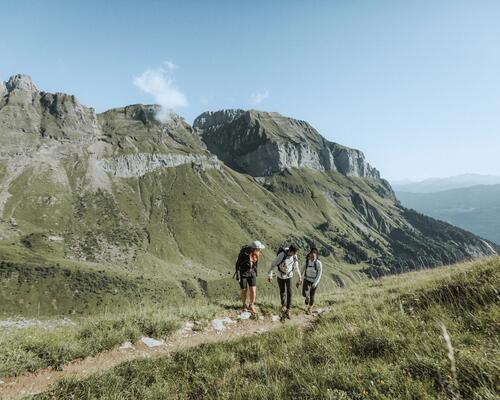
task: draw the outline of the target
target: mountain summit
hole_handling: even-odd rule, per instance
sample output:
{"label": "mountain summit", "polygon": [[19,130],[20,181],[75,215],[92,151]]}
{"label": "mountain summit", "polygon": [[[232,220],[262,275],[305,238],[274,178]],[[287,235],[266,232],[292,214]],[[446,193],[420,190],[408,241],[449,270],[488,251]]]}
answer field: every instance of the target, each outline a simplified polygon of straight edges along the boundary
{"label": "mountain summit", "polygon": [[321,171],[335,171],[347,176],[351,176],[380,179],[380,173],[366,162],[364,155],[361,151],[349,148],[330,142],[320,135],[314,127],[304,121],[286,117],[276,112],[265,112],[253,110],[223,110],[215,112],[205,112],[195,119],[193,126],[203,131],[203,139],[209,150],[234,169],[256,176],[265,176],[282,171],[287,168],[309,168]]}
{"label": "mountain summit", "polygon": [[426,266],[433,266],[491,254],[491,248],[486,242],[470,233],[401,207],[390,186],[366,160],[362,152],[328,141],[307,122],[272,113],[253,110],[227,110],[203,113],[190,125],[174,114],[166,124],[157,120],[158,105],[132,105],[96,114],[93,109],[82,105],[72,95],[39,91],[27,75],[16,75],[0,85],[0,249],[4,259],[22,257],[24,261],[63,266],[70,262],[82,269],[98,265],[110,271],[126,271],[165,280],[172,291],[183,294],[211,290],[227,284],[238,248],[252,239],[260,239],[270,250],[292,240],[304,251],[311,245],[319,246],[332,284],[356,279],[356,270],[376,275]]}

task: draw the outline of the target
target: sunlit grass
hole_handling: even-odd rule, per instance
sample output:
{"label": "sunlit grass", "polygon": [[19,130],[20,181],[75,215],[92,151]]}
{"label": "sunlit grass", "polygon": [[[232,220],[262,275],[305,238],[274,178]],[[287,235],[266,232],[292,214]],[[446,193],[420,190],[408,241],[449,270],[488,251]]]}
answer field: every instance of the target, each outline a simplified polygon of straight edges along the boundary
{"label": "sunlit grass", "polygon": [[[341,289],[330,295],[322,295],[320,301],[333,309],[322,317],[314,328],[306,331],[291,326],[263,335],[230,342],[202,346],[157,359],[127,362],[105,373],[82,380],[65,380],[48,394],[39,396],[44,399],[157,399],[161,398],[220,399],[496,399],[496,386],[500,377],[498,342],[499,299],[497,290],[500,280],[500,263],[497,259],[395,276],[361,284],[350,289]],[[449,356],[452,347],[453,361]]]}

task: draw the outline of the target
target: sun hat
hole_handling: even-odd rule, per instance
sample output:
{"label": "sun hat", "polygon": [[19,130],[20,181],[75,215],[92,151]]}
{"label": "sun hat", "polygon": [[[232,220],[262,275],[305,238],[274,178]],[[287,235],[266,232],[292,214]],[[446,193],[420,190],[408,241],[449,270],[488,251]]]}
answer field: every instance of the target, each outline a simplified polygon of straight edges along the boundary
{"label": "sun hat", "polygon": [[261,249],[259,250],[265,249],[265,247],[260,241],[256,240],[257,241],[253,241],[250,245],[251,248],[256,249]]}

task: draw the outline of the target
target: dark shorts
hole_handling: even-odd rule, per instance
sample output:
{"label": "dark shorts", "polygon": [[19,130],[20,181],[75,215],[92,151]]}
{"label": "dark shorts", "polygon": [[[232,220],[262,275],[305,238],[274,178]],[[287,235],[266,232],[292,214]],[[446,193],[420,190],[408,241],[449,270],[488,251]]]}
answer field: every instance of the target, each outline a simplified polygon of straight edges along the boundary
{"label": "dark shorts", "polygon": [[241,276],[240,279],[240,288],[242,289],[246,289],[249,287],[255,287],[256,285],[256,275],[254,274],[250,274],[252,275],[245,276]]}

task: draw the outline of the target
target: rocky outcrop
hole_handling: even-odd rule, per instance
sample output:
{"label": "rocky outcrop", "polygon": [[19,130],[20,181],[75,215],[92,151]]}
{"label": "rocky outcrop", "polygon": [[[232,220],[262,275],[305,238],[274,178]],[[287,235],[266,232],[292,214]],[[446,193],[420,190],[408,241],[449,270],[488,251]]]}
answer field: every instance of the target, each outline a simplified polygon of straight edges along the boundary
{"label": "rocky outcrop", "polygon": [[94,139],[100,133],[96,115],[94,110],[81,105],[74,96],[61,93],[48,93],[39,91],[28,75],[19,74],[12,77],[0,87],[0,127],[3,133],[7,131],[13,133],[20,132],[61,140],[70,140],[74,142],[87,142]]}
{"label": "rocky outcrop", "polygon": [[217,157],[211,155],[193,154],[161,154],[140,153],[99,160],[98,163],[106,172],[110,172],[115,176],[123,178],[139,177],[156,170],[166,168],[171,168],[186,164],[191,164],[197,168],[208,169],[221,169],[221,164]]}
{"label": "rocky outcrop", "polygon": [[205,112],[195,119],[193,126],[201,131],[202,138],[208,149],[231,167],[254,176],[265,176],[282,171],[287,168],[307,168],[324,171],[337,171],[347,176],[381,179],[379,172],[368,163],[361,151],[330,142],[324,138],[307,122],[285,117],[277,113],[236,110],[225,110],[214,112]]}
{"label": "rocky outcrop", "polygon": [[0,82],[0,103],[2,100],[3,96],[7,94],[7,90],[5,82]]}
{"label": "rocky outcrop", "polygon": [[218,111],[208,111],[203,113],[194,120],[193,126],[201,128],[205,130],[210,129],[214,129],[221,126],[231,122],[235,119],[244,114],[246,110],[240,109],[225,109]]}
{"label": "rocky outcrop", "polygon": [[188,153],[206,153],[206,147],[192,127],[182,118],[172,113],[166,122],[159,121],[156,117],[161,108],[156,105],[144,105],[138,104],[112,109],[98,115],[99,120],[103,135],[103,139],[117,148],[129,152],[165,153],[170,151]]}

